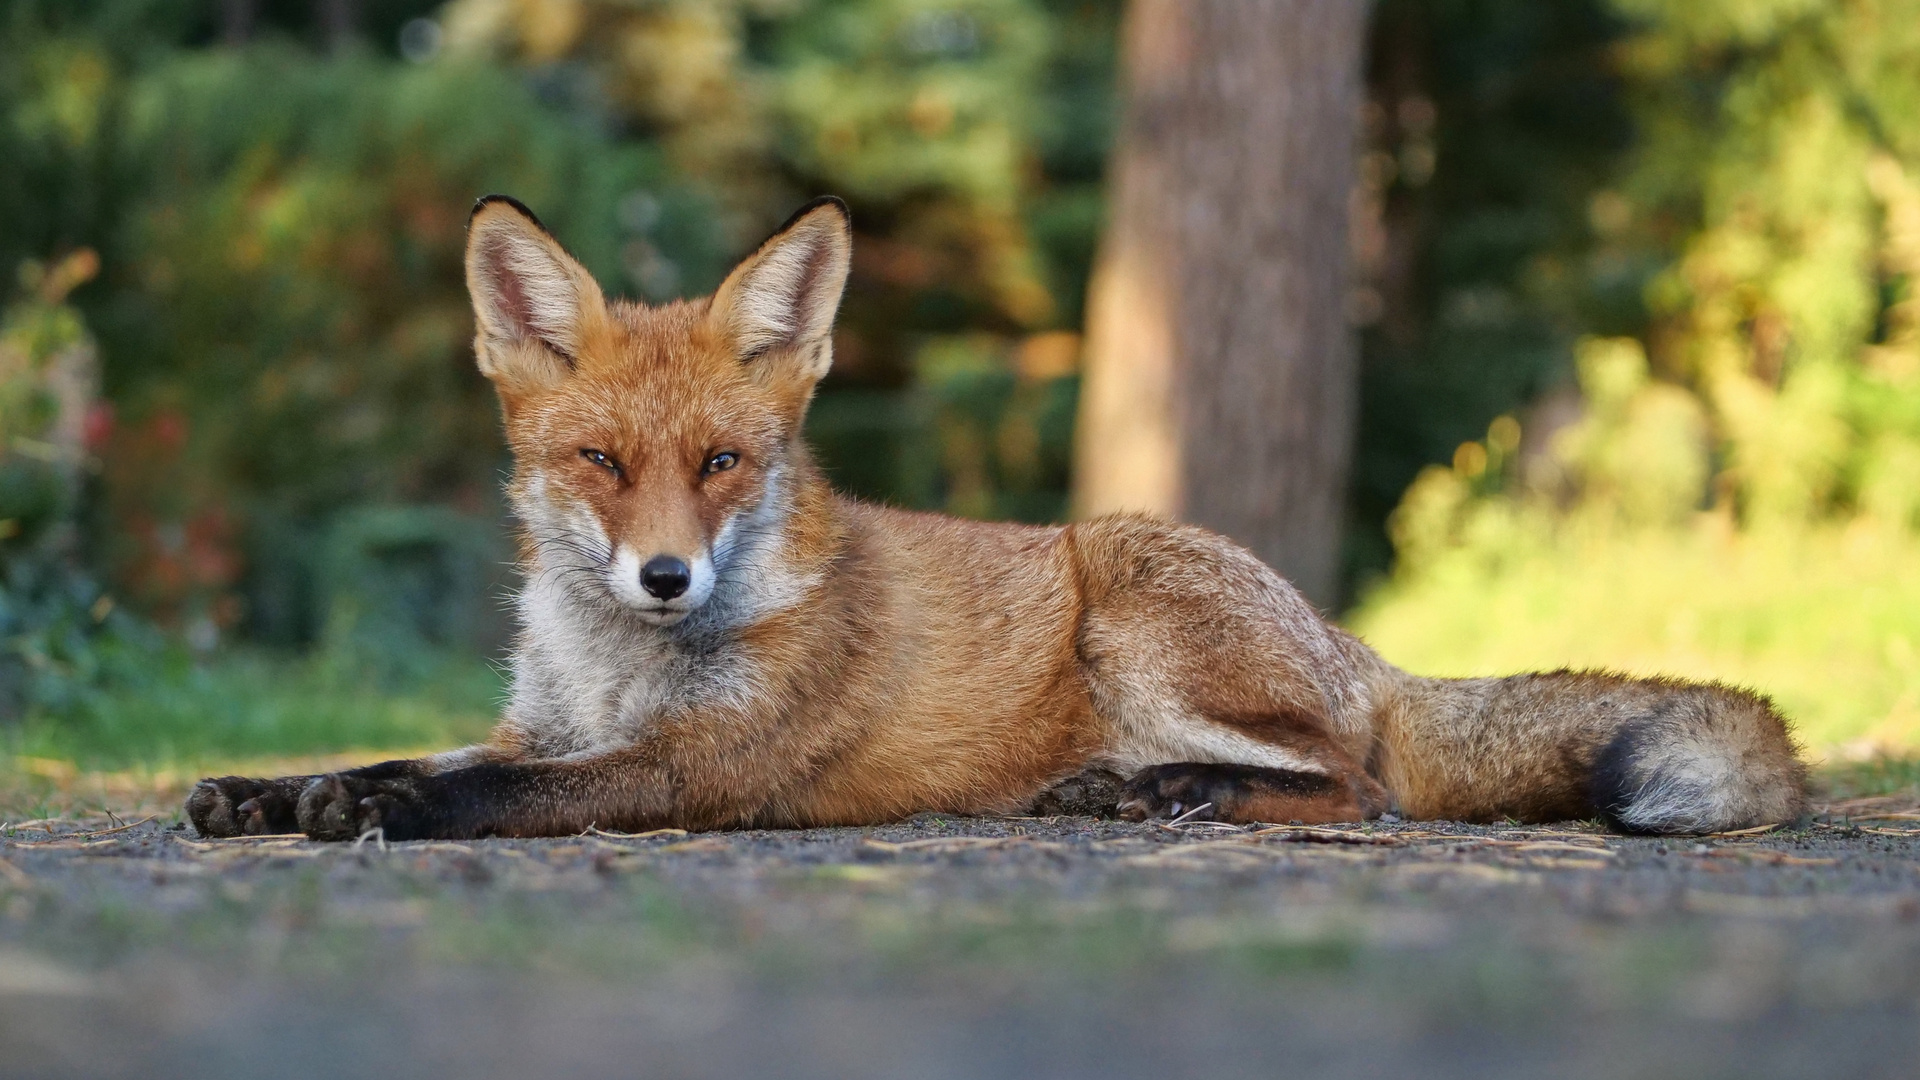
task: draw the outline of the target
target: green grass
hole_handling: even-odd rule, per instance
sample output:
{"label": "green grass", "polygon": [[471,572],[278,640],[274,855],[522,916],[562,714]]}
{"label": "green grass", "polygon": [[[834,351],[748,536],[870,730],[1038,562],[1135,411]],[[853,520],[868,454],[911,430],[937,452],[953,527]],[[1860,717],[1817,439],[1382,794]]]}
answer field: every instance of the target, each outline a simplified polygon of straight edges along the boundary
{"label": "green grass", "polygon": [[1916,803],[1920,803],[1920,756],[1900,757],[1882,755],[1862,761],[1832,763],[1822,770],[1818,778],[1828,796],[1836,800],[1903,794],[1909,795]]}
{"label": "green grass", "polygon": [[16,738],[15,753],[72,762],[86,770],[181,764],[220,759],[332,753],[352,749],[392,749],[474,742],[490,728],[501,692],[501,677],[481,659],[437,658],[400,688],[385,688],[361,672],[320,657],[287,657],[240,651],[206,663],[177,664],[134,685],[109,691],[72,717],[29,722]]}
{"label": "green grass", "polygon": [[1814,758],[1863,759],[1878,751],[1901,755],[1920,750],[1920,542],[1907,532],[1859,526],[1762,535],[1735,533],[1706,521],[1693,530],[1542,534],[1518,526],[1471,537],[1372,592],[1346,622],[1396,664],[1429,676],[1467,676],[1570,667],[1717,679],[1757,689],[1776,698]]}
{"label": "green grass", "polygon": [[450,656],[413,657],[406,679],[384,684],[361,667],[319,655],[301,657],[242,650],[199,661],[177,656],[156,659],[148,671],[96,696],[69,716],[31,718],[10,732],[0,728],[0,817],[26,818],[115,807],[123,811],[171,811],[186,783],[207,774],[308,771],[308,764],[344,757],[376,758],[452,747],[482,739],[493,723],[502,689],[501,675],[482,659]]}

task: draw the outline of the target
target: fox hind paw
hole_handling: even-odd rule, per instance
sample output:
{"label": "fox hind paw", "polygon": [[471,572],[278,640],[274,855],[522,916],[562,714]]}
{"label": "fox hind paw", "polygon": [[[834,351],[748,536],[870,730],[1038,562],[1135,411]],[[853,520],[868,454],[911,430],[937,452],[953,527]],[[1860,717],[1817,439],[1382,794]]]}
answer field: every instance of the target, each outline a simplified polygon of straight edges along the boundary
{"label": "fox hind paw", "polygon": [[1376,816],[1385,804],[1384,793],[1368,778],[1352,782],[1325,774],[1242,765],[1210,763],[1173,763],[1146,768],[1127,781],[1118,808],[1119,816],[1135,821],[1191,815],[1189,819],[1243,824],[1266,821],[1296,821],[1315,822],[1354,821]]}
{"label": "fox hind paw", "polygon": [[1209,766],[1176,764],[1151,767],[1135,775],[1123,786],[1116,813],[1123,819],[1139,822],[1154,819],[1170,819],[1192,814],[1189,820],[1219,820],[1224,801],[1231,793],[1221,789],[1220,779],[1208,773]]}

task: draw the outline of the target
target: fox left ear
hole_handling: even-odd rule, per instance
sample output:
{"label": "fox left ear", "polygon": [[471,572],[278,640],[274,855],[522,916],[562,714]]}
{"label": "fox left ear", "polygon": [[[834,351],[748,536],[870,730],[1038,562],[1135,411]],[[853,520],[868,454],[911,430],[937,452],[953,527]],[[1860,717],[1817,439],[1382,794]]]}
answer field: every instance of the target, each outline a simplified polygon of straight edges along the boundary
{"label": "fox left ear", "polygon": [[851,230],[849,210],[840,199],[829,196],[811,201],[728,275],[714,295],[708,318],[711,326],[735,349],[741,360],[767,363],[766,373],[798,378],[810,384],[825,375],[831,364],[831,329],[850,269]]}

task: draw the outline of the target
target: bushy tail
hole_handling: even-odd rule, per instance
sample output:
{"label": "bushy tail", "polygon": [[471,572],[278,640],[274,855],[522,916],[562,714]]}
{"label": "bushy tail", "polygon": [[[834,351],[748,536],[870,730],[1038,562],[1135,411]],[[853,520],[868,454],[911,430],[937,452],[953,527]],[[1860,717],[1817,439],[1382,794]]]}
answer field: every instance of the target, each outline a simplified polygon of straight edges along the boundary
{"label": "bushy tail", "polygon": [[1383,778],[1409,816],[1487,821],[1509,818],[1528,821],[1603,817],[1626,832],[1708,833],[1790,821],[1804,813],[1806,777],[1785,721],[1766,698],[1725,685],[1566,671],[1495,679],[1427,680],[1396,671],[1383,678],[1376,717]]}

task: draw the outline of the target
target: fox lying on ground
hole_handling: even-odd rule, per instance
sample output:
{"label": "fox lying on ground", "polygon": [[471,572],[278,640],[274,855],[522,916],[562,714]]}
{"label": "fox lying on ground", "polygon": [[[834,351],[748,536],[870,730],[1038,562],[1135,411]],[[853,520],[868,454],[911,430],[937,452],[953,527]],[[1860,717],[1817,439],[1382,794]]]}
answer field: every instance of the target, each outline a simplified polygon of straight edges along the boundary
{"label": "fox lying on ground", "polygon": [[1198,528],[1124,515],[1047,528],[979,523],[864,504],[833,494],[799,438],[811,394],[831,363],[830,333],[851,260],[850,217],[837,199],[812,202],[732,272],[711,298],[652,307],[610,300],[523,205],[496,195],[475,206],[465,253],[480,370],[496,385],[515,462],[510,498],[522,526],[520,620],[510,704],[484,745],[317,777],[204,779],[186,801],[191,822],[207,836],[301,831],[317,839],[351,839],[379,827],[387,839],[561,835],[584,831],[879,824],[920,812],[1020,813],[1057,783],[1095,769],[1125,776],[1117,809],[1134,820],[1196,811],[1219,822],[1358,821],[1395,809],[1407,817],[1534,821],[1602,816],[1626,831],[1693,834],[1785,821],[1803,812],[1804,772],[1782,719],[1765,699],[1726,686],[1570,672],[1459,680],[1413,677],[1322,619],[1287,581],[1230,541]]}

